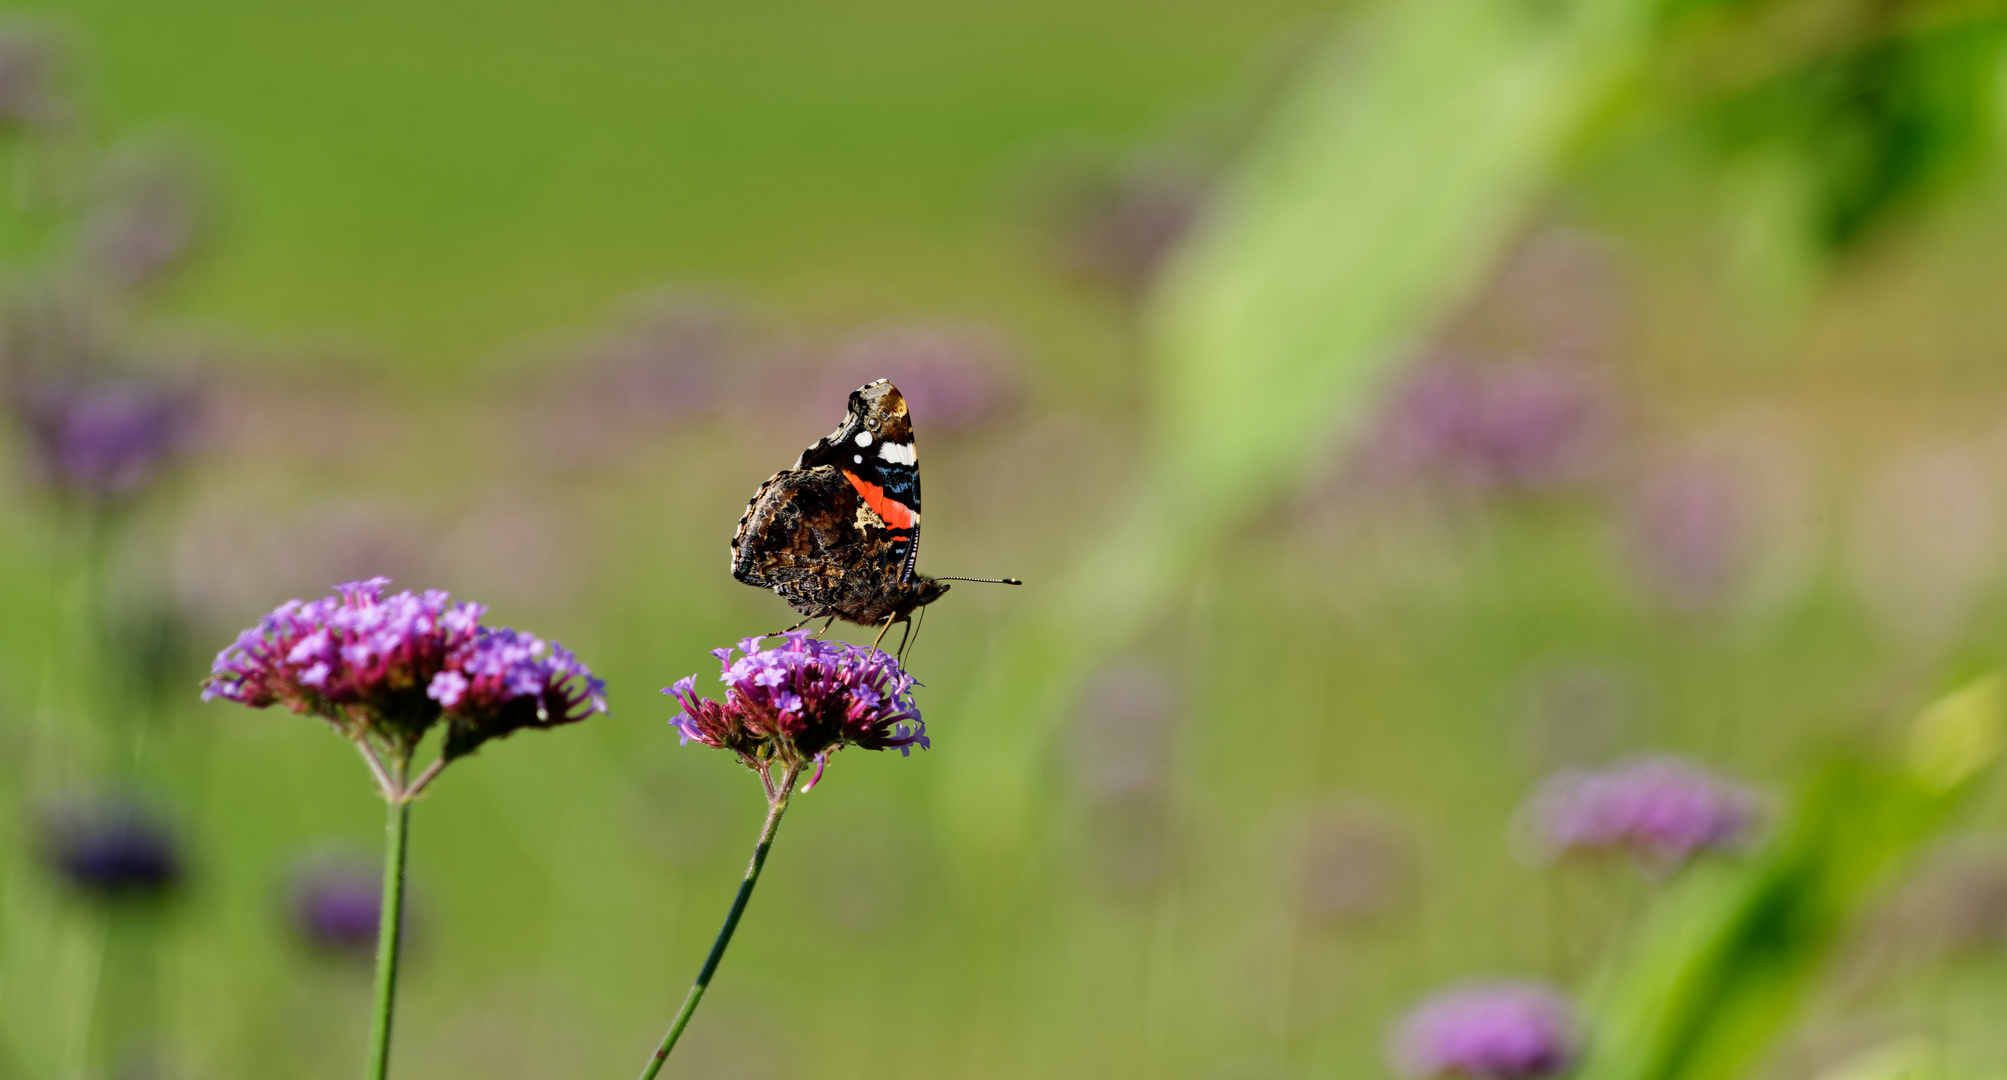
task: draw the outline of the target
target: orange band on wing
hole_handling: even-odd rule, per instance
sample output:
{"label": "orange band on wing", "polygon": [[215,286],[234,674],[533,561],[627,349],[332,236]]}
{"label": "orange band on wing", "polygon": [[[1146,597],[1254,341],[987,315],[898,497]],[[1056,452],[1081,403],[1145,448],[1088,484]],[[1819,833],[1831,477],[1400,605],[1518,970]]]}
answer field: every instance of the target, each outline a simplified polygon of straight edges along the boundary
{"label": "orange band on wing", "polygon": [[881,486],[870,483],[848,471],[842,471],[845,477],[861,495],[869,507],[892,528],[901,529],[912,527],[919,516],[907,506],[887,496]]}

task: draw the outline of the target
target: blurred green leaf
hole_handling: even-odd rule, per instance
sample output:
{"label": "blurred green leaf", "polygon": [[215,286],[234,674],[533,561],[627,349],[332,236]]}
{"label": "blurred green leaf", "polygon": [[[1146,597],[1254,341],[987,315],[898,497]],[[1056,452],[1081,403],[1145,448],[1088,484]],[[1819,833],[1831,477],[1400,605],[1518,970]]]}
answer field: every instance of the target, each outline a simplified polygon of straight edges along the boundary
{"label": "blurred green leaf", "polygon": [[1908,750],[1910,771],[1930,788],[1949,792],[1995,762],[2007,740],[2003,720],[2007,720],[2007,680],[1994,676],[1979,681],[1936,702],[1919,715],[1911,730]]}
{"label": "blurred green leaf", "polygon": [[1671,5],[1655,106],[1685,112],[1722,158],[1786,160],[1802,194],[1803,210],[1790,224],[1825,254],[1841,254],[1925,205],[1980,166],[1998,140],[2003,46],[2007,46],[2007,7],[1993,0],[1905,0],[1897,3],[1685,0]]}

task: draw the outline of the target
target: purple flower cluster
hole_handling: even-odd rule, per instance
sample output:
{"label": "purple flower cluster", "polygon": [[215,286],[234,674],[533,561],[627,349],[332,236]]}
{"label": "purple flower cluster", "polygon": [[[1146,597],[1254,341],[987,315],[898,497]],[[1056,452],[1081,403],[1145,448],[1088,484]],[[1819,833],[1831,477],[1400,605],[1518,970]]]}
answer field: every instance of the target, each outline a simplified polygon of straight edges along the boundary
{"label": "purple flower cluster", "polygon": [[162,387],[133,381],[49,385],[25,393],[21,402],[25,423],[45,476],[60,489],[91,500],[109,501],[141,492],[161,471],[178,449],[188,426],[186,401]]}
{"label": "purple flower cluster", "polygon": [[761,636],[743,640],[736,649],[743,655],[733,661],[731,648],[716,649],[727,691],[723,704],[696,696],[694,676],[685,677],[662,692],[675,696],[685,710],[671,721],[685,740],[734,751],[751,768],[765,776],[775,760],[797,767],[814,760],[818,776],[828,754],[849,744],[872,750],[926,748],[931,745],[910,691],[916,684],[891,655],[877,649],[821,640],[799,631],[788,633],[778,647],[760,652]]}
{"label": "purple flower cluster", "polygon": [[1392,1051],[1396,1066],[1405,1075],[1422,1080],[1454,1076],[1466,1080],[1521,1080],[1554,1075],[1570,1068],[1579,1053],[1579,1035],[1569,1006],[1561,996],[1539,983],[1501,982],[1466,986],[1435,996],[1410,1013],[1396,1031]]}
{"label": "purple flower cluster", "polygon": [[605,687],[575,655],[562,646],[513,629],[478,627],[474,638],[451,657],[453,666],[433,677],[426,692],[446,710],[448,730],[444,752],[448,759],[466,754],[486,739],[500,737],[523,727],[547,727],[578,721],[596,712],[606,712]]}
{"label": "purple flower cluster", "polygon": [[218,655],[203,691],[204,701],[219,697],[257,708],[281,703],[296,713],[320,715],[351,738],[374,733],[407,750],[443,715],[449,725],[447,758],[465,755],[481,742],[525,726],[554,726],[606,711],[603,684],[566,649],[512,629],[481,627],[482,605],[453,602],[443,590],[386,595],[387,577],[339,585],[335,595],[311,602],[288,601]]}
{"label": "purple flower cluster", "polygon": [[1727,849],[1744,840],[1757,822],[1759,801],[1751,790],[1722,779],[1685,760],[1667,755],[1630,761],[1602,771],[1560,773],[1543,785],[1531,804],[1532,819],[1542,841],[1555,853],[1626,851],[1650,866],[1675,868],[1702,851]]}

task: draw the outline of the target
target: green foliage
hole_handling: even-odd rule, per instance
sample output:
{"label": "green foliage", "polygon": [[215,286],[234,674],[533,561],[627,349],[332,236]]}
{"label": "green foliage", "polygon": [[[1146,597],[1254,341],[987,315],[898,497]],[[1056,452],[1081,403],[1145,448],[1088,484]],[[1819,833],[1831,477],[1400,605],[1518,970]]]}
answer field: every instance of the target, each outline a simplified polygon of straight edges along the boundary
{"label": "green foliage", "polygon": [[1698,873],[1667,895],[1636,937],[1635,952],[1611,972],[1597,1012],[1595,1039],[1583,1080],[1729,1080],[1756,1067],[1801,1006],[1842,936],[1860,917],[1896,868],[1932,839],[1997,761],[2007,724],[1998,675],[1962,689],[1927,708],[1910,726],[1908,753],[1873,757],[1842,755],[1820,768],[1783,810],[1782,834],[1749,865]]}
{"label": "green foliage", "polygon": [[1999,136],[2003,44],[2007,44],[2007,6],[1992,2],[1807,3],[1799,0],[1671,4],[1660,70],[1664,100],[1698,127],[1723,161],[1759,156],[1785,159],[1805,205],[1797,229],[1822,255],[1844,254],[1940,196],[1986,161]]}

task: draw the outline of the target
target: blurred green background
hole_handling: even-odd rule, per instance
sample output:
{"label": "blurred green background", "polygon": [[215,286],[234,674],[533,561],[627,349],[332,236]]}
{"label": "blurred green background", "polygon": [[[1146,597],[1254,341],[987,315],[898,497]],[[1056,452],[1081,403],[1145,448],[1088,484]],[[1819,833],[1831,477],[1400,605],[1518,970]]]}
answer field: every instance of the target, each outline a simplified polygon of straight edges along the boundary
{"label": "blurred green background", "polygon": [[[564,641],[610,683],[613,715],[493,744],[446,776],[413,814],[413,935],[392,1067],[409,1078],[625,1075],[651,1050],[710,941],[763,810],[755,781],[726,756],[676,744],[658,688],[713,664],[707,650],[794,621],[778,600],[729,579],[725,544],[751,490],[837,420],[848,388],[890,374],[912,398],[927,487],[926,572],[1025,577],[1023,590],[961,585],[934,609],[911,657],[934,747],[910,758],[846,753],[793,809],[731,956],[665,1076],[716,1077],[1380,1077],[1388,1026],[1425,993],[1471,975],[1542,977],[1591,1000],[1687,882],[1618,865],[1544,865],[1513,816],[1545,774],[1652,750],[1682,753],[1771,793],[1776,836],[1795,835],[1794,798],[1842,754],[1888,757],[1918,707],[2004,657],[2007,535],[2007,175],[1999,166],[2002,14],[1989,4],[1807,0],[1409,0],[1408,4],[354,4],[320,10],[202,0],[17,8],[8,32],[38,44],[61,115],[8,129],[7,374],[17,420],[38,380],[138,378],[175,390],[177,461],[144,489],[93,502],[54,481],[25,419],[0,447],[1,1076],[352,1076],[367,1027],[368,961],[301,942],[288,892],[314,859],[374,861],[382,812],[355,757],[308,719],[194,700],[212,652],[278,602],[371,573],[489,603],[497,620]],[[1947,1077],[2007,1076],[2007,812],[1982,776],[1968,804],[1901,842],[1839,830],[1789,850],[1870,850],[1831,938],[1799,943],[1812,973],[1726,1075],[1824,1077],[1878,1048],[1922,1040]],[[65,798],[134,791],[178,836],[187,872],[158,903],[93,903],[43,866],[37,822]],[[188,243],[138,281],[81,256],[126,167],[172,171]],[[1762,850],[1697,872],[1761,875]]]}

